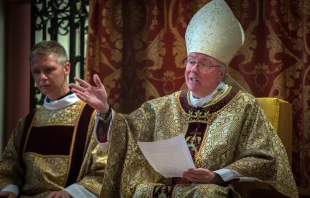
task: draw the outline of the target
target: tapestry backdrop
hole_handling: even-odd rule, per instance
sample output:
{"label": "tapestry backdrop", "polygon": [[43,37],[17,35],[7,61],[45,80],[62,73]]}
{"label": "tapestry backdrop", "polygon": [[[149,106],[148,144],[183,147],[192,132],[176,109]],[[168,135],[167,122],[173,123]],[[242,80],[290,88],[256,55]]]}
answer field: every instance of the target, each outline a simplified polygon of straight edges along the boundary
{"label": "tapestry backdrop", "polygon": [[[88,82],[93,82],[92,77],[95,73],[99,75],[109,95],[108,103],[118,112],[128,113],[136,109],[145,101],[165,95],[186,88],[184,77],[184,66],[183,62],[186,57],[184,35],[188,22],[197,10],[210,1],[208,0],[125,0],[90,0],[89,28],[87,58],[87,70],[85,78]],[[277,97],[292,103],[293,107],[293,171],[298,187],[309,187],[310,177],[310,99],[310,69],[309,65],[310,57],[310,18],[310,1],[298,0],[226,0],[241,24],[245,32],[245,43],[229,66],[229,74],[248,91],[257,97]]]}

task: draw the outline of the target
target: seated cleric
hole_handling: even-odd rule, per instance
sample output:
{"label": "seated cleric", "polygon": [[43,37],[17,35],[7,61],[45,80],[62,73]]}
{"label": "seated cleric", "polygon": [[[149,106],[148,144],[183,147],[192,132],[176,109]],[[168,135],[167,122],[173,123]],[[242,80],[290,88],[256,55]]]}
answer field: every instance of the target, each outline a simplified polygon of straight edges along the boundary
{"label": "seated cleric", "polygon": [[63,46],[55,41],[41,41],[32,48],[30,56],[30,68],[32,76],[40,92],[46,95],[43,106],[39,107],[20,119],[5,148],[0,163],[0,197],[7,197],[12,198],[17,197],[24,198],[36,197],[40,198],[45,197],[49,198],[58,197],[66,198],[73,197],[95,197],[99,196],[102,185],[104,173],[104,165],[106,158],[106,154],[101,151],[93,135],[95,123],[95,110],[78,98],[75,94],[70,91],[69,86],[66,79],[70,72],[70,65],[67,54]]}
{"label": "seated cleric", "polygon": [[[100,197],[160,197],[164,195],[168,197],[226,197],[237,194],[231,184],[235,182],[248,182],[255,181],[267,183],[279,192],[289,197],[298,197],[297,188],[289,164],[285,148],[254,96],[230,85],[225,79],[229,79],[226,67],[243,44],[244,36],[243,29],[224,0],[213,0],[200,9],[192,18],[187,28],[185,37],[188,58],[185,62],[185,79],[188,89],[176,92],[172,94],[145,102],[141,107],[129,114],[121,114],[112,110],[107,102],[107,93],[98,76],[94,75],[95,87],[80,78],[75,78],[80,85],[70,84],[73,92],[97,111],[96,123],[97,127],[96,135],[101,147],[108,151],[108,161],[106,167],[106,172]],[[137,142],[149,142],[171,138],[183,133],[187,141],[192,158],[196,168],[184,172],[182,178],[165,178],[151,167],[139,148]]]}

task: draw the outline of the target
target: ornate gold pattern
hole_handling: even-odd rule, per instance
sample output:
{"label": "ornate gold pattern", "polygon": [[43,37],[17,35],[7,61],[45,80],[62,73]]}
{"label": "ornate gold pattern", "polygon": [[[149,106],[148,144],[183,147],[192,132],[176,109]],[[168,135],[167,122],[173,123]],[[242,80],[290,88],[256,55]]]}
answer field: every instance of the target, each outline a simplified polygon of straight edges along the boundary
{"label": "ornate gold pattern", "polygon": [[208,119],[210,115],[209,116],[209,111],[205,112],[201,112],[201,110],[197,109],[199,110],[192,112],[193,111],[189,111],[188,116],[188,122],[191,121],[198,121],[200,120],[207,121],[207,119]]}
{"label": "ornate gold pattern", "polygon": [[[24,130],[26,117],[20,119],[4,151],[0,165],[0,189],[9,184],[14,184],[18,186],[22,185],[21,181],[25,181],[20,189],[20,197],[24,198],[28,197],[37,198],[45,197],[53,191],[58,191],[63,190],[66,186],[68,176],[71,170],[70,168],[73,161],[73,153],[76,148],[83,145],[74,145],[79,121],[82,113],[86,104],[82,101],[78,101],[72,105],[60,110],[46,110],[43,106],[36,110],[28,131]],[[95,193],[99,194],[102,187],[102,182],[104,174],[104,169],[107,157],[100,149],[93,135],[95,111],[90,109],[90,120],[85,136],[86,140],[83,156],[84,156],[78,177],[76,182]],[[74,127],[73,137],[70,143],[70,152],[67,154],[40,154],[36,152],[25,152],[31,127],[44,127],[51,126],[58,127],[67,126]],[[27,132],[24,149],[20,152],[21,140],[23,132]],[[57,141],[52,144],[48,144],[51,150],[57,146]],[[40,142],[36,144],[47,144],[44,142]],[[26,166],[27,171],[24,170]]]}
{"label": "ornate gold pattern", "polygon": [[[214,111],[217,115],[205,132],[203,140],[195,160],[196,167],[202,167],[207,168],[212,171],[224,167],[238,171],[245,176],[256,177],[262,181],[268,183],[282,193],[290,197],[297,197],[297,191],[285,151],[283,146],[254,97],[248,94],[235,91],[235,95],[228,101],[224,105],[222,100],[217,102],[221,104],[221,108]],[[180,103],[181,92],[178,92],[162,98],[149,101],[143,104],[142,107],[130,114],[126,115],[116,113],[112,124],[113,130],[109,152],[107,170],[109,177],[105,177],[101,197],[111,197],[115,196],[124,197],[152,197],[153,190],[158,189],[154,187],[165,185],[170,186],[172,183],[171,178],[164,178],[151,167],[144,157],[137,144],[138,141],[152,141],[165,139],[173,137],[190,129],[188,124],[179,109],[181,104],[183,108],[188,104]],[[190,186],[181,184],[176,184],[173,195],[183,197],[197,193],[201,195],[224,195],[228,196],[229,188],[223,188],[216,185],[194,185]],[[119,145],[126,145],[120,149]],[[195,124],[200,124],[204,122],[198,122]],[[181,101],[187,101],[186,98]]]}
{"label": "ornate gold pattern", "polygon": [[203,144],[202,143],[202,138],[199,136],[201,136],[203,132],[199,132],[197,127],[195,130],[195,131],[190,132],[190,134],[194,133],[192,134],[194,135],[190,135],[186,137],[186,140],[188,147],[194,151],[194,155],[195,157],[197,152],[198,152],[196,144],[199,145]]}
{"label": "ornate gold pattern", "polygon": [[27,192],[31,192],[34,187],[41,189],[51,189],[55,188],[55,184],[59,184],[59,187],[64,186],[67,178],[66,173],[68,172],[68,168],[69,158],[66,156],[48,156],[50,157],[40,155],[33,153],[26,153],[25,156],[25,165],[29,168],[27,171],[28,174],[25,175],[25,184],[23,187],[23,191]]}
{"label": "ornate gold pattern", "polygon": [[49,110],[44,108],[40,108],[38,109],[36,118],[33,123],[34,126],[41,126],[56,125],[54,124],[61,125],[67,125],[71,126],[75,125],[80,115],[81,109],[83,109],[84,105],[82,105],[82,101],[78,101],[78,102],[72,105],[71,105],[67,108],[56,110]]}
{"label": "ornate gold pattern", "polygon": [[244,41],[244,33],[242,28],[238,21],[235,17],[231,10],[224,0],[214,0],[209,3],[205,5],[200,9],[196,13],[192,18],[187,27],[185,36],[187,55],[193,52],[197,52],[201,53],[206,54],[228,65],[242,45]]}

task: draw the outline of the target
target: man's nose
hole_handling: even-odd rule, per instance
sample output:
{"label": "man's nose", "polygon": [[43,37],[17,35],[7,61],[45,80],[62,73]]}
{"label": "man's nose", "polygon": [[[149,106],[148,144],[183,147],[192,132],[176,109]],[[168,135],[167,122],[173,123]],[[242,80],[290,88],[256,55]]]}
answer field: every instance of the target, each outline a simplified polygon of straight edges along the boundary
{"label": "man's nose", "polygon": [[47,79],[46,75],[42,72],[40,75],[40,80],[46,80]]}
{"label": "man's nose", "polygon": [[198,62],[194,62],[196,63],[192,66],[191,71],[195,71],[198,72],[199,68],[198,70],[199,65]]}

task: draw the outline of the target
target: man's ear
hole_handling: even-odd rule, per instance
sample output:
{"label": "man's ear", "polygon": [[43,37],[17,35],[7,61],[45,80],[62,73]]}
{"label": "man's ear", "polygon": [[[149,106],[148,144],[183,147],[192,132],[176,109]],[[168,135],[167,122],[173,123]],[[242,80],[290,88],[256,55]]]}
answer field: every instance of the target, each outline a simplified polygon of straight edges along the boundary
{"label": "man's ear", "polygon": [[226,67],[225,69],[221,69],[219,76],[219,77],[224,78],[225,74],[226,76],[227,71]]}
{"label": "man's ear", "polygon": [[70,71],[71,67],[70,62],[66,62],[63,69],[64,69],[64,72],[66,76],[70,74]]}
{"label": "man's ear", "polygon": [[227,69],[225,68],[223,69],[221,69],[221,70],[218,77],[218,82],[221,82],[224,78],[227,72]]}

